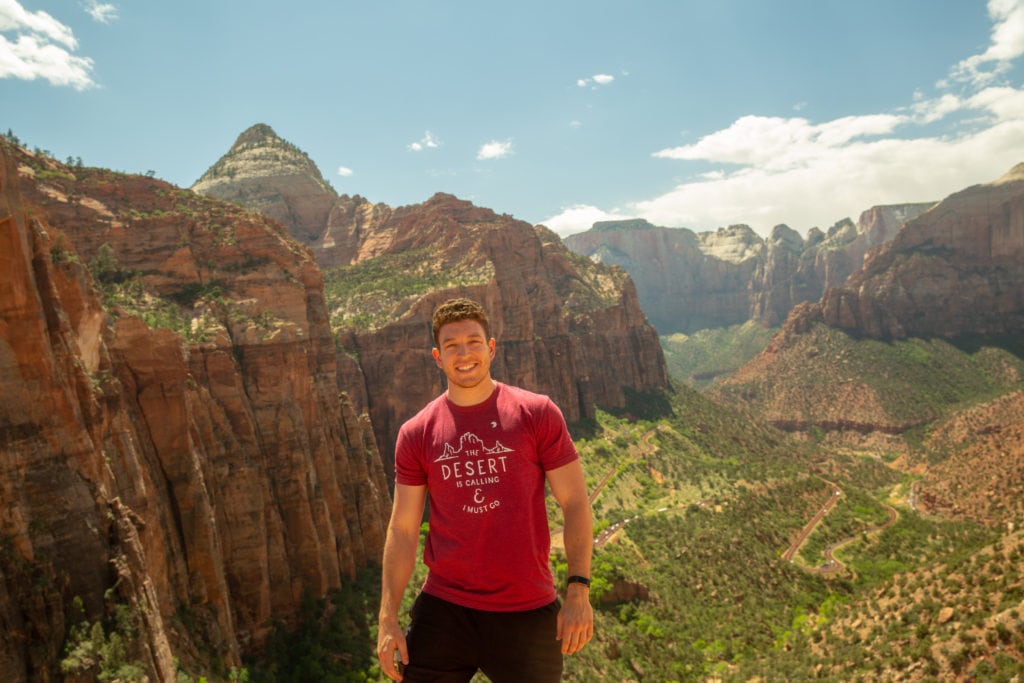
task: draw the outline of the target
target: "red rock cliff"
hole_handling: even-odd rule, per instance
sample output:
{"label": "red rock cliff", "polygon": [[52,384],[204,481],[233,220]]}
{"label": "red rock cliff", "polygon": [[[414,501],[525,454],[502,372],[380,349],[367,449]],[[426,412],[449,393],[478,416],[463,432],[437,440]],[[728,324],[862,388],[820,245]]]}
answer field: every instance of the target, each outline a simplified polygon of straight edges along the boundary
{"label": "red rock cliff", "polygon": [[[174,657],[197,672],[214,659],[230,664],[261,646],[272,620],[294,621],[304,590],[320,596],[380,557],[390,499],[370,427],[338,393],[336,355],[325,309],[321,277],[310,253],[290,240],[275,223],[154,180],[62,166],[4,143],[0,143],[0,262],[6,277],[0,291],[0,488],[0,667],[5,681],[56,680],[73,598],[81,598],[87,620],[100,619],[110,599],[132,607],[140,634],[132,652],[156,682],[176,680]],[[120,282],[120,309],[107,313],[86,264],[105,260],[109,284]],[[133,313],[179,330],[148,325]]]}
{"label": "red rock cliff", "polygon": [[872,338],[938,337],[951,338],[974,335],[1009,335],[1024,332],[1024,164],[1019,165],[995,182],[968,188],[952,195],[920,217],[907,223],[890,243],[869,253],[864,266],[841,287],[828,290],[818,303],[797,310],[787,326],[801,330],[813,319]]}
{"label": "red rock cliff", "polygon": [[924,212],[931,204],[878,206],[863,212],[857,224],[845,218],[825,232],[813,227],[805,239],[785,225],[777,225],[765,240],[744,224],[699,234],[684,228],[655,227],[643,220],[599,222],[590,230],[568,236],[564,241],[572,250],[594,260],[623,267],[635,281],[644,311],[661,334],[688,333],[755,320],[769,326],[779,325],[796,304],[818,300],[827,288],[841,286],[848,276],[860,268],[867,250],[890,239],[904,222]]}

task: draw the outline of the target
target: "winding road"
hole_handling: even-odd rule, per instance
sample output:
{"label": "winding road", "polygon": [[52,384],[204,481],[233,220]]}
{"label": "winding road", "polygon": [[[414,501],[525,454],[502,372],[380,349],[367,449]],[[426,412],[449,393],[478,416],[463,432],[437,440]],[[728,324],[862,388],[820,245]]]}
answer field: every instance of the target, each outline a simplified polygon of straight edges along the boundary
{"label": "winding road", "polygon": [[[638,445],[630,450],[635,450],[635,453],[631,453],[628,462],[635,462],[656,452],[658,448],[652,441],[655,432],[652,428],[643,434]],[[609,541],[617,531],[630,522],[639,519],[639,514],[627,519],[622,520],[602,530],[594,539],[595,547],[600,547]],[[589,494],[589,501],[592,505],[607,485],[619,470],[621,466],[612,466]],[[551,532],[552,547],[559,548],[564,548],[564,541],[563,537],[564,527],[559,527]],[[657,512],[663,512],[667,508],[662,508]]]}
{"label": "winding road", "polygon": [[[898,517],[898,512],[891,506],[883,504],[887,511],[887,519],[883,524],[867,528],[856,534],[826,547],[824,551],[825,563],[815,568],[806,567],[808,571],[818,574],[831,574],[846,570],[846,565],[835,557],[835,551],[857,540],[866,534],[876,534],[894,524]],[[825,503],[802,529],[792,543],[781,556],[784,561],[793,562],[795,557],[810,535],[828,512],[836,506],[842,494],[841,490],[833,483],[823,479],[833,492]]]}

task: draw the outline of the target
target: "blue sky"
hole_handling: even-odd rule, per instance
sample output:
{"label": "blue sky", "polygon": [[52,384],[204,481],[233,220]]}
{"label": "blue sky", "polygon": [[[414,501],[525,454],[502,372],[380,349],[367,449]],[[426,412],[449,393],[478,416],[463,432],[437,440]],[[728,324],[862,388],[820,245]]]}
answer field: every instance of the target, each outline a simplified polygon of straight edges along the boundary
{"label": "blue sky", "polygon": [[658,225],[705,230],[745,222],[763,235],[782,222],[804,234],[879,204],[935,200],[973,184],[993,180],[1024,159],[1024,0],[776,0],[490,2],[387,0],[278,3],[262,1],[0,0],[0,129],[59,158],[81,157],[84,164],[155,175],[183,187],[191,186],[250,124],[264,123],[308,153],[337,191],[396,206],[421,202],[440,190],[567,235],[609,218],[643,217]]}

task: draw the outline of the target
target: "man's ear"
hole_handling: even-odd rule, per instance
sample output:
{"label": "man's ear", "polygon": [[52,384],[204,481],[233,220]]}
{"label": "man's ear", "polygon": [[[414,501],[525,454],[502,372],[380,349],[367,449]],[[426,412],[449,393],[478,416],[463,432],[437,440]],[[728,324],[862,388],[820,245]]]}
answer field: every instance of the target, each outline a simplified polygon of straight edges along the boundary
{"label": "man's ear", "polygon": [[434,347],[432,350],[432,355],[434,359],[437,366],[441,368],[440,352],[438,348]]}
{"label": "man's ear", "polygon": [[493,360],[496,352],[496,341],[493,337],[489,339],[488,345],[489,347],[490,356]]}

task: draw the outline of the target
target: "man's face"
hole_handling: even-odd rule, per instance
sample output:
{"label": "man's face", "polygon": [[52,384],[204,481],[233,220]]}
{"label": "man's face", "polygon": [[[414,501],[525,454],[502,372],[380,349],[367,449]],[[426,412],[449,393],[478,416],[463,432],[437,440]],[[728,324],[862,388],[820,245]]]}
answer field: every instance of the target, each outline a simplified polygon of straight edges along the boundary
{"label": "man's face", "polygon": [[486,339],[483,326],[476,320],[465,320],[445,324],[440,328],[438,336],[439,347],[434,348],[432,353],[438,366],[443,371],[451,385],[466,389],[475,387],[490,376],[489,369],[495,350],[495,339]]}

